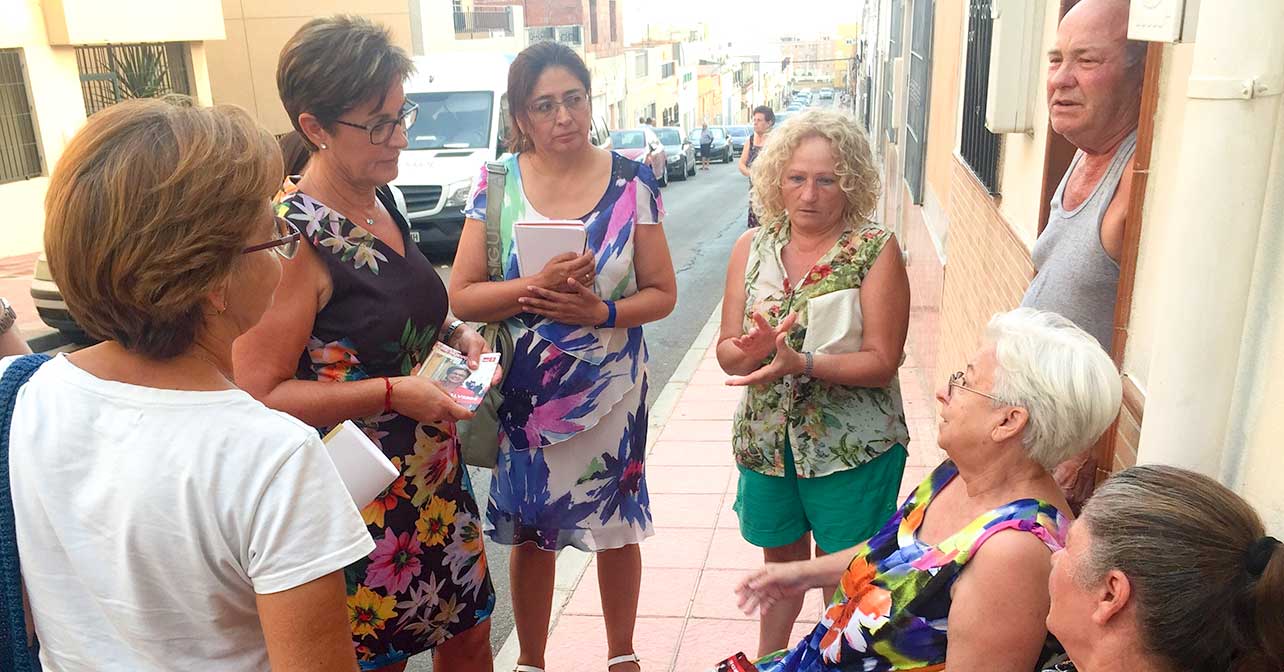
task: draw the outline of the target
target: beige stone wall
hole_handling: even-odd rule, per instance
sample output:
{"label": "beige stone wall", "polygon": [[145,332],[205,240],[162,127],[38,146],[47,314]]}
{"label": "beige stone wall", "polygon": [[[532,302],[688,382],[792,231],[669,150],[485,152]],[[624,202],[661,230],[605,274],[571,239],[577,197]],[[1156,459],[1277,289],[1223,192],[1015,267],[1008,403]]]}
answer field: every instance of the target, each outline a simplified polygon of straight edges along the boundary
{"label": "beige stone wall", "polygon": [[212,95],[215,102],[236,104],[245,108],[274,133],[284,133],[292,128],[277,93],[275,75],[280,49],[300,27],[313,18],[340,13],[358,14],[389,27],[395,43],[412,54],[412,34],[411,17],[407,0],[284,0],[268,3],[251,0],[222,0],[226,40],[208,42],[206,46]]}
{"label": "beige stone wall", "polygon": [[[25,0],[0,0],[0,49],[18,49],[26,72],[26,81],[44,173],[33,179],[0,184],[0,203],[4,203],[7,222],[0,242],[0,257],[33,253],[43,249],[44,199],[49,174],[63,152],[64,146],[85,121],[85,105],[81,90],[74,47],[60,44],[69,38],[91,42],[153,42],[190,40],[202,36],[221,36],[223,28],[217,1],[170,2],[163,6],[150,0],[127,3],[109,3],[112,7],[121,6],[112,17],[104,18],[102,4],[84,1],[40,2]],[[189,49],[195,97],[204,104],[212,100],[206,73],[208,59],[200,42],[192,42]],[[164,21],[140,18],[160,15]]]}

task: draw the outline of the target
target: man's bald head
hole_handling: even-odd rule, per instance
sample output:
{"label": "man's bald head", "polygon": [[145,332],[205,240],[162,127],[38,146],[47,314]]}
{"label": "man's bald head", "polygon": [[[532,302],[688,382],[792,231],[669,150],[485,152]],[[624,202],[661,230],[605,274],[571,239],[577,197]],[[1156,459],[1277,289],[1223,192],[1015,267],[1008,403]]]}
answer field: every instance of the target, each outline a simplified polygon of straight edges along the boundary
{"label": "man's bald head", "polygon": [[1053,128],[1080,148],[1090,152],[1108,150],[1137,126],[1146,44],[1127,40],[1129,0],[1081,0],[1063,18],[1058,28],[1056,45],[1049,51],[1048,98]]}

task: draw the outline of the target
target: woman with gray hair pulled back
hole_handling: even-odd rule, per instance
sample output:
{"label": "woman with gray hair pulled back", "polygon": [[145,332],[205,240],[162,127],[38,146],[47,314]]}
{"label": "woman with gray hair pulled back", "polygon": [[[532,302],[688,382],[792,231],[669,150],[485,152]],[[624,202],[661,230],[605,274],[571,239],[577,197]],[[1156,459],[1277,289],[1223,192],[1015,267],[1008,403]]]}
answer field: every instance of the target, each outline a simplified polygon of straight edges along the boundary
{"label": "woman with gray hair pulled back", "polygon": [[1215,672],[1278,672],[1284,668],[1284,551],[1279,540],[1267,535],[1261,518],[1244,499],[1207,476],[1169,466],[1145,465],[1118,472],[1096,491],[1071,529],[1066,547],[1055,555],[1049,585],[1052,601],[1047,626],[1064,646],[1071,660],[1052,669],[1060,671]]}
{"label": "woman with gray hair pulled back", "polygon": [[[773,672],[815,672],[840,669],[1027,672],[1052,655],[1044,622],[1049,606],[1048,582],[1053,552],[1062,549],[1072,513],[1049,470],[1065,458],[1089,447],[1113,421],[1121,400],[1121,383],[1112,361],[1094,338],[1057,314],[1020,309],[992,317],[982,346],[936,395],[941,404],[939,442],[950,458],[925,479],[875,535],[855,548],[803,562],[768,564],[738,587],[742,609],[759,609],[837,580],[840,589],[816,628],[792,649],[759,660],[758,669]],[[836,505],[858,497],[854,492]]]}

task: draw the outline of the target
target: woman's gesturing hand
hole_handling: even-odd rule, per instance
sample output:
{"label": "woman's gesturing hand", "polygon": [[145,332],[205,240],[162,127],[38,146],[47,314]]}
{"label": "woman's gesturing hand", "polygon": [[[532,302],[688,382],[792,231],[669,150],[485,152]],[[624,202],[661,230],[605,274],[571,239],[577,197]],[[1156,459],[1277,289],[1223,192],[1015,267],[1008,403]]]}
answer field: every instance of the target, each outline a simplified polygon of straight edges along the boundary
{"label": "woman's gesturing hand", "polygon": [[791,313],[782,320],[779,325],[773,328],[767,320],[760,312],[754,311],[751,315],[754,325],[747,333],[731,339],[731,343],[738,348],[751,360],[757,362],[764,360],[775,351],[777,338],[781,334],[787,334],[797,321],[797,313]]}
{"label": "woman's gesturing hand", "polygon": [[531,296],[519,298],[519,302],[529,312],[551,319],[560,323],[582,326],[597,326],[609,318],[609,310],[601,298],[590,288],[580,283],[574,278],[569,278],[561,291],[554,291],[532,285],[527,288]]}
{"label": "woman's gesturing hand", "polygon": [[747,615],[766,612],[776,602],[801,595],[814,586],[808,580],[804,562],[786,562],[784,563],[768,563],[758,570],[745,578],[735,589],[738,607]]}
{"label": "woman's gesturing hand", "polygon": [[775,337],[775,355],[771,361],[748,375],[742,376],[734,376],[727,379],[726,384],[730,386],[744,386],[761,384],[771,382],[789,375],[794,375],[804,371],[805,359],[803,355],[789,346],[787,341],[788,335],[787,331],[778,333]]}
{"label": "woman's gesturing hand", "polygon": [[471,419],[474,414],[458,403],[438,385],[428,378],[417,376],[404,376],[392,380],[391,402],[393,410],[402,415],[410,417],[421,423],[431,423],[445,421]]}
{"label": "woman's gesturing hand", "polygon": [[592,251],[579,255],[569,252],[553,257],[539,273],[529,279],[534,285],[544,289],[565,293],[572,290],[568,290],[567,279],[573,279],[580,284],[591,287],[595,278],[596,261]]}

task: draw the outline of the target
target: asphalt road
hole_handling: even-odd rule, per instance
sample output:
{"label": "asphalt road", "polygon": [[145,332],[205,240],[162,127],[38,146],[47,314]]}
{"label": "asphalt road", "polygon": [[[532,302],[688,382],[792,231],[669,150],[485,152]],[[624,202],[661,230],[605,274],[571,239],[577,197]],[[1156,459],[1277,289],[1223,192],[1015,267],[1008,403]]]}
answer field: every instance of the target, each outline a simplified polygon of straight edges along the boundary
{"label": "asphalt road", "polygon": [[[722,297],[727,260],[736,238],[745,230],[748,200],[748,179],[740,174],[734,161],[729,164],[715,164],[685,181],[671,181],[661,194],[666,212],[664,224],[677,277],[679,297],[675,310],[669,317],[644,329],[649,352],[649,401],[654,401]],[[513,630],[509,580],[508,548],[486,541],[486,548],[491,574],[497,593],[497,602],[491,625],[491,648],[497,653]],[[483,509],[489,492],[490,470],[469,468],[476,497]],[[431,655],[426,654],[410,659],[408,672],[426,672],[432,670]],[[445,279],[451,268],[439,265],[438,270]]]}

